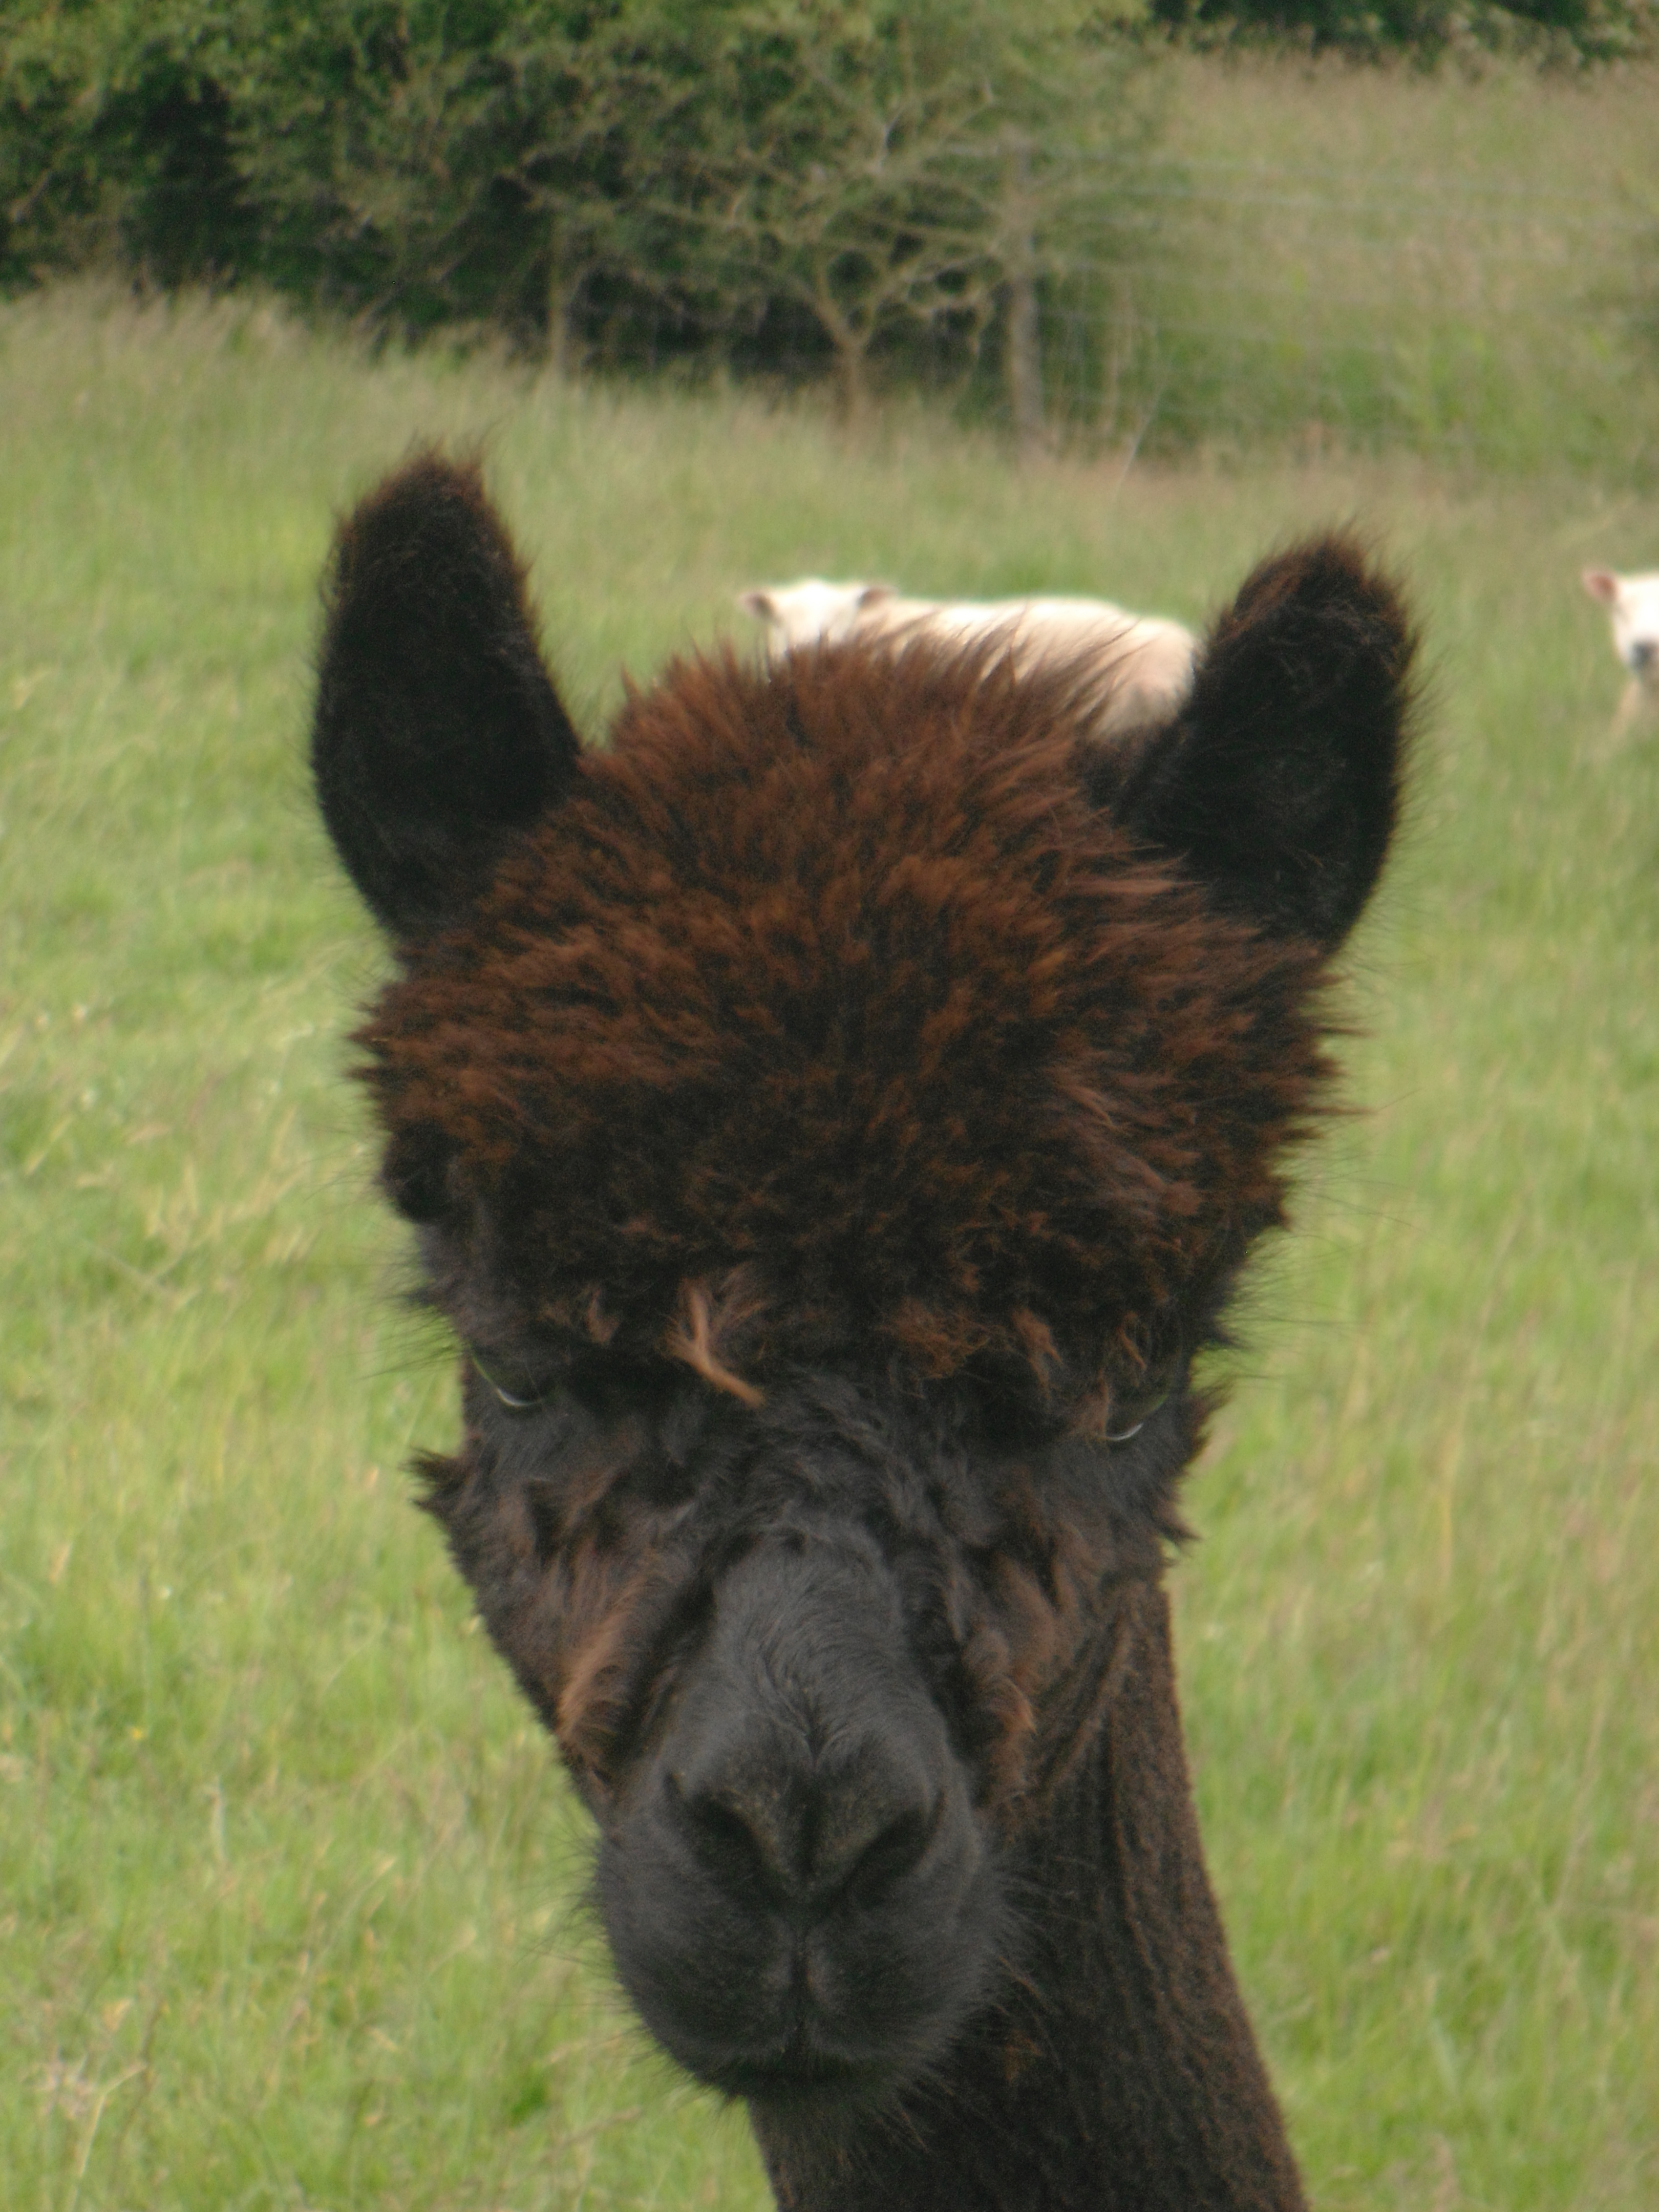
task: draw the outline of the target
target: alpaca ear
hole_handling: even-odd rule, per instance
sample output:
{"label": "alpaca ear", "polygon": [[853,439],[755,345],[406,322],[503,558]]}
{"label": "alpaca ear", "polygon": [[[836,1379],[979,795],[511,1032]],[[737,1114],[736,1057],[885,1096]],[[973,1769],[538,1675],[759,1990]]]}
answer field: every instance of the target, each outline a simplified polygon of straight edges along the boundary
{"label": "alpaca ear", "polygon": [[744,590],[737,595],[736,603],[740,610],[762,621],[772,621],[776,616],[775,604],[769,592],[762,588]]}
{"label": "alpaca ear", "polygon": [[487,884],[513,836],[559,799],[580,769],[580,744],[540,657],[526,598],[525,574],[474,464],[456,465],[430,452],[415,458],[363,500],[339,528],[325,587],[326,611],[312,744],[312,766],[321,811],[341,857],[376,918],[399,940],[418,939],[456,918]]}
{"label": "alpaca ear", "polygon": [[1109,795],[1121,820],[1139,837],[1177,855],[1224,907],[1273,935],[1298,935],[1334,950],[1358,919],[1376,882],[1397,818],[1402,756],[1411,705],[1414,631],[1395,586],[1352,538],[1334,535],[1309,541],[1261,564],[1213,625],[1198,661],[1192,695],[1177,718],[1145,739]]}
{"label": "alpaca ear", "polygon": [[1600,603],[1608,606],[1615,605],[1620,597],[1620,580],[1616,574],[1601,569],[1587,568],[1582,572],[1582,582],[1587,593]]}

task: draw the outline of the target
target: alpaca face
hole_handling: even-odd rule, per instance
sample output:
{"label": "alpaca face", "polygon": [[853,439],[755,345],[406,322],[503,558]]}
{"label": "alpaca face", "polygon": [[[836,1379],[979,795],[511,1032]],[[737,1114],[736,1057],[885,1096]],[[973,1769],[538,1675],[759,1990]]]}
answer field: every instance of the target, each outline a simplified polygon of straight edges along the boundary
{"label": "alpaca face", "polygon": [[769,648],[779,655],[804,644],[845,640],[875,611],[896,599],[893,586],[878,583],[828,581],[807,577],[790,585],[749,589],[737,595],[738,606],[767,625]]}
{"label": "alpaca face", "polygon": [[933,2064],[1019,1960],[1022,1883],[1052,1792],[1102,1718],[1123,1595],[1158,1575],[1201,1417],[1188,1381],[1253,1240],[1281,1217],[1285,1161],[1320,1104],[1323,967],[1370,891],[1391,830],[1410,639],[1394,595],[1350,544],[1323,540],[1264,566],[1214,628],[1188,706],[1123,751],[1093,743],[1103,702],[1088,666],[1018,674],[993,653],[853,645],[767,670],[696,662],[629,703],[605,753],[581,753],[536,653],[515,560],[473,474],[424,459],[364,502],[338,544],[313,748],[320,799],[343,859],[398,945],[400,969],[358,1035],[386,1139],[385,1186],[418,1231],[429,1293],[465,1347],[461,1448],[427,1467],[430,1499],[492,1636],[559,1745],[599,1826],[599,1898],[621,1976],[664,2045],[702,2077],[815,2127],[838,2126]]}
{"label": "alpaca face", "polygon": [[854,2109],[887,2094],[938,2055],[1017,1952],[1019,1838],[1071,1751],[1096,1674],[1114,1585],[1158,1573],[1172,1480],[1190,1444],[1192,1408],[1172,1396],[1134,1438],[1117,1445],[1055,1435],[992,1438],[959,1397],[844,1369],[775,1379],[759,1407],[666,1366],[652,1376],[599,1354],[539,1382],[530,1405],[507,1407],[473,1368],[462,1455],[429,1470],[433,1502],[492,1635],[557,1738],[599,1823],[598,1895],[618,1970],[642,2017],[668,2050],[706,2081],[750,2098]]}
{"label": "alpaca face", "polygon": [[1586,569],[1582,576],[1586,591],[1609,611],[1614,650],[1634,678],[1659,695],[1659,574],[1625,575],[1598,569]]}

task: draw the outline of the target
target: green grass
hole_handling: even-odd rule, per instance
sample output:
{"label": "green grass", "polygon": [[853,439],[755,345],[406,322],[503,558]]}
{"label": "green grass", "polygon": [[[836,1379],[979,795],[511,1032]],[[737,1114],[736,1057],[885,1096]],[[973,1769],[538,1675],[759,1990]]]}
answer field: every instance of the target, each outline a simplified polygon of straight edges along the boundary
{"label": "green grass", "polygon": [[1659,461],[1659,74],[1650,65],[1570,77],[1519,64],[1492,65],[1477,87],[1459,69],[1358,68],[1337,57],[1316,64],[1188,55],[1167,64],[1170,172],[1153,169],[1126,191],[1111,220],[1152,232],[1152,252],[1100,302],[1110,316],[1097,344],[1056,331],[1050,367],[1054,391],[1114,435],[1159,448],[1218,444],[1407,451],[1516,472],[1573,465],[1654,485]]}
{"label": "green grass", "polygon": [[532,553],[551,656],[590,725],[635,672],[729,623],[734,589],[805,569],[889,576],[915,590],[1082,589],[1195,619],[1276,539],[1327,517],[1361,516],[1407,565],[1428,620],[1436,696],[1409,844],[1353,954],[1353,1099],[1256,1297],[1239,1389],[1188,1494],[1204,1540],[1176,1570],[1187,1709],[1213,1871],[1314,2197],[1331,2212],[1642,2212],[1659,2185],[1659,731],[1613,756],[1605,733],[1620,679],[1577,568],[1659,557],[1650,514],[1568,477],[1519,484],[1346,464],[1012,469],[994,449],[899,416],[854,448],[812,418],[724,399],[572,393],[489,364],[363,358],[246,307],[146,312],[71,292],[0,312],[0,417],[9,434],[0,550],[0,2174],[18,2212],[244,2207],[486,2212],[764,2203],[744,2125],[676,2081],[631,2031],[580,1910],[584,1827],[399,1474],[410,1450],[452,1433],[454,1392],[442,1354],[398,1315],[399,1239],[370,1195],[371,1149],[340,1040],[380,957],[312,817],[301,765],[315,586],[333,511],[420,434],[488,438],[493,483]]}

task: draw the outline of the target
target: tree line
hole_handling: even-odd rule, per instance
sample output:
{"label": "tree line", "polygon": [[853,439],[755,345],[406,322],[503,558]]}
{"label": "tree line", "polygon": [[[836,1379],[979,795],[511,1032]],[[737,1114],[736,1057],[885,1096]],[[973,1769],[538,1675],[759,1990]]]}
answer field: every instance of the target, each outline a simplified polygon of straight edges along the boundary
{"label": "tree line", "polygon": [[992,338],[1018,421],[1029,425],[1041,409],[1036,332],[1042,295],[1065,286],[1086,240],[1094,283],[1117,188],[1154,141],[1158,105],[1143,52],[1096,8],[1054,0],[111,0],[80,6],[33,3],[9,14],[0,118],[4,218],[0,279],[15,283],[102,259],[155,283],[263,282],[307,302],[405,334],[454,323],[489,325],[562,362],[714,355],[740,371],[823,367],[850,412],[863,406],[879,360],[977,360]]}
{"label": "tree line", "polygon": [[[1466,0],[5,0],[0,9],[0,286],[34,283],[64,270],[112,264],[150,285],[264,283],[310,306],[406,336],[443,325],[490,329],[563,365],[714,361],[740,374],[830,374],[846,412],[863,408],[877,374],[980,379],[1025,438],[1043,427],[1043,330],[1102,328],[1156,238],[1147,177],[1159,143],[1158,25],[1209,38],[1265,30],[1316,46],[1365,36],[1419,45]],[[1649,21],[1657,0],[1517,0],[1522,11],[1593,48],[1610,24]]]}

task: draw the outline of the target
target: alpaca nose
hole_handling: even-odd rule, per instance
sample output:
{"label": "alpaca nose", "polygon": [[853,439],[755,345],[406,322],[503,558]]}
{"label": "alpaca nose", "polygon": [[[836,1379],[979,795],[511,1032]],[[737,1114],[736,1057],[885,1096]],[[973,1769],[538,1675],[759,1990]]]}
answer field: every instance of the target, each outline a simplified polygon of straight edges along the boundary
{"label": "alpaca nose", "polygon": [[684,1831],[702,1863],[730,1893],[763,1896],[784,1910],[826,1909],[847,1898],[863,1905],[876,1904],[920,1864],[938,1826],[940,1799],[923,1771],[904,1760],[897,1747],[871,1745],[827,1769],[805,1754],[791,1758],[775,1743],[737,1747],[696,1775],[669,1778]]}
{"label": "alpaca nose", "polygon": [[1650,639],[1639,639],[1633,642],[1630,650],[1630,662],[1633,671],[1643,672],[1653,665],[1659,656],[1659,644]]}
{"label": "alpaca nose", "polygon": [[602,1908],[619,1974],[647,2021],[671,2051],[705,2080],[745,2097],[871,2079],[896,2057],[906,2066],[963,2017],[983,1984],[1000,1931],[992,1857],[975,1817],[969,1776],[912,1649],[902,1590],[872,1547],[799,1539],[757,1544],[726,1571],[675,1680],[653,1758],[622,1796],[597,1869]]}

